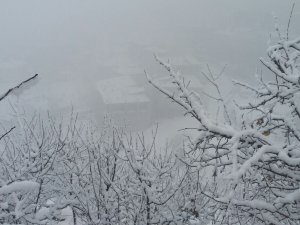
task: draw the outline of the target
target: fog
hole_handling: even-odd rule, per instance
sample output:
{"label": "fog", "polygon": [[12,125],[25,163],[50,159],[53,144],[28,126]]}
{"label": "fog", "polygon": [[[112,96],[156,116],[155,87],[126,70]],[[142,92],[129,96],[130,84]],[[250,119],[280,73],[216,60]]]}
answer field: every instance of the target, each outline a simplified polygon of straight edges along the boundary
{"label": "fog", "polygon": [[[160,98],[159,93],[148,85],[143,71],[156,75],[165,73],[154,60],[153,53],[172,62],[184,73],[195,76],[209,64],[217,73],[226,64],[225,79],[233,79],[250,80],[255,71],[261,68],[258,58],[265,55],[268,39],[276,36],[274,32],[274,15],[278,17],[280,26],[285,33],[292,2],[294,1],[268,0],[242,1],[238,0],[190,0],[186,1],[174,0],[159,0],[143,1],[139,0],[123,1],[81,0],[21,1],[1,0],[0,5],[0,26],[1,30],[0,41],[0,85],[2,92],[9,87],[34,74],[39,73],[39,82],[18,99],[11,97],[10,101],[20,103],[26,110],[47,111],[64,114],[73,106],[75,111],[86,113],[88,119],[102,118],[105,114],[103,99],[97,88],[97,82],[121,76],[133,77],[137,86],[144,87],[147,98],[153,94],[152,98]],[[290,35],[299,34],[300,29],[295,22],[300,20],[300,6],[296,4],[290,30]],[[169,107],[163,114],[153,113],[147,116],[152,117],[151,122],[165,116],[174,109]],[[152,103],[150,110],[157,111]],[[2,104],[2,110],[8,106]]]}

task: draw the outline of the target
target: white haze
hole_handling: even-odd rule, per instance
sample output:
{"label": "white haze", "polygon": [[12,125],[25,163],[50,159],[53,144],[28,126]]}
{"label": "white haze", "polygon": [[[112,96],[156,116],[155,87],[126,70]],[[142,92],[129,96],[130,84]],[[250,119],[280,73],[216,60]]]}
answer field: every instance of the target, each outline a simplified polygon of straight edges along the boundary
{"label": "white haze", "polygon": [[[230,0],[150,0],[113,1],[91,0],[51,0],[46,1],[36,0],[17,1],[4,0],[0,1],[0,85],[2,92],[12,85],[36,73],[40,75],[39,83],[18,100],[24,107],[36,110],[48,110],[58,112],[72,105],[79,111],[86,111],[96,109],[100,112],[102,105],[100,96],[95,87],[95,83],[103,79],[124,75],[134,75],[141,84],[150,89],[144,76],[144,70],[157,75],[161,70],[153,58],[154,53],[162,57],[176,60],[180,57],[197,59],[204,65],[208,64],[217,70],[227,65],[226,76],[237,78],[242,80],[249,79],[260,66],[258,57],[265,56],[265,51],[270,35],[274,37],[274,15],[278,16],[281,28],[285,33],[290,11],[293,1],[271,0],[256,0],[252,1]],[[290,29],[291,35],[299,34],[300,30],[295,21],[300,21],[300,7],[297,3]],[[198,65],[199,74],[206,67]]]}

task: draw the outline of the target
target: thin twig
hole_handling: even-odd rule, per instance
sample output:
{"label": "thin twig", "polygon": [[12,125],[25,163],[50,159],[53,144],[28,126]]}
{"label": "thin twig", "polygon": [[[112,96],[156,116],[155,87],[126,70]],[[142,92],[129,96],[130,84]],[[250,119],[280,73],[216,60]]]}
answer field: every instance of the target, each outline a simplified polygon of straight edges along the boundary
{"label": "thin twig", "polygon": [[16,128],[15,126],[11,128],[10,129],[10,130],[5,133],[2,135],[1,134],[0,140],[10,133],[10,132]]}
{"label": "thin twig", "polygon": [[287,41],[289,38],[289,31],[291,20],[293,13],[293,12],[295,5],[295,1],[292,6],[289,19],[287,29],[287,35],[286,33],[287,37]]}
{"label": "thin twig", "polygon": [[35,74],[35,75],[22,82],[18,85],[12,88],[11,88],[5,93],[0,97],[0,101],[1,101],[5,98],[13,91],[21,87],[25,84],[34,79],[39,75],[37,74]]}

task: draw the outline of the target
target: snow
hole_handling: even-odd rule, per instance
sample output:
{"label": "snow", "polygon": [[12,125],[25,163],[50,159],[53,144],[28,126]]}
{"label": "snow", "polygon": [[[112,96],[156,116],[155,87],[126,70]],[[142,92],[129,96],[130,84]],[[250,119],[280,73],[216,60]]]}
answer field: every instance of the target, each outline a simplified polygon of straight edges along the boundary
{"label": "snow", "polygon": [[[271,72],[275,73],[277,83],[266,83],[258,76],[259,88],[239,82],[234,83],[255,93],[257,98],[250,100],[249,106],[237,108],[240,110],[245,110],[242,118],[243,124],[239,126],[233,126],[228,113],[226,119],[220,123],[212,117],[210,112],[199,97],[187,87],[184,77],[174,70],[170,64],[156,57],[157,61],[169,72],[168,86],[162,84],[159,79],[153,79],[147,75],[150,84],[184,108],[186,113],[195,118],[198,122],[200,136],[195,143],[195,152],[190,152],[192,156],[188,164],[196,168],[200,164],[199,169],[202,165],[207,168],[215,166],[216,170],[223,166],[221,173],[215,175],[219,186],[215,184],[215,177],[212,184],[213,193],[209,194],[208,190],[206,195],[218,202],[229,206],[246,207],[252,213],[260,212],[262,216],[261,220],[270,222],[274,224],[282,224],[276,221],[277,214],[282,215],[294,220],[299,218],[297,214],[291,215],[290,208],[294,207],[297,209],[300,198],[300,190],[297,182],[299,178],[297,169],[300,163],[299,155],[295,149],[299,149],[298,142],[300,138],[298,104],[296,103],[295,93],[299,92],[300,75],[296,63],[299,54],[291,51],[289,47],[300,43],[300,38],[293,41],[283,41],[268,49],[269,62],[261,58],[262,62]],[[265,189],[264,184],[268,187],[275,185],[276,191],[266,192],[256,189]],[[285,135],[285,129],[289,130],[288,140],[283,140],[281,136]],[[265,176],[265,172],[260,172],[261,168],[267,168],[267,177],[262,179],[258,176]],[[250,117],[245,119],[247,110],[251,110]],[[224,113],[227,111],[220,93],[220,98],[224,105]],[[224,180],[224,178],[228,172],[230,180]],[[212,176],[204,174],[208,181]],[[172,84],[175,91],[168,90]],[[216,84],[213,75],[211,84]],[[244,196],[239,192],[244,188]],[[223,145],[221,142],[222,138],[226,140]],[[282,184],[276,180],[282,180]],[[286,206],[288,213],[284,211]],[[219,146],[223,148],[220,152]],[[293,48],[298,50],[298,46]],[[277,163],[273,163],[274,158]],[[267,197],[266,193],[272,197]],[[262,122],[258,122],[261,118]]]}
{"label": "snow", "polygon": [[297,190],[293,192],[288,194],[283,198],[281,198],[278,200],[279,202],[284,204],[289,203],[295,203],[300,201],[300,189],[297,189]]}
{"label": "snow", "polygon": [[50,213],[50,209],[45,207],[42,208],[37,212],[35,217],[38,221],[41,220],[39,221],[46,219],[47,217]]}
{"label": "snow", "polygon": [[129,103],[148,102],[150,101],[148,97],[144,94],[144,89],[143,87],[139,87],[135,81],[131,76],[119,76],[121,77],[117,77],[103,80],[97,83],[97,89],[100,93],[102,97],[105,104],[112,104]]}
{"label": "snow", "polygon": [[35,182],[31,181],[16,181],[10,184],[6,185],[5,185],[0,188],[0,194],[9,194],[13,192],[28,192],[32,191],[37,188],[38,188],[39,184]]}
{"label": "snow", "polygon": [[[170,79],[149,81],[155,87],[175,101],[186,110],[187,115],[191,115],[195,119],[175,118],[160,123],[162,131],[158,129],[158,144],[160,148],[164,148],[164,141],[170,139],[172,152],[181,149],[183,138],[177,134],[175,128],[191,128],[199,134],[196,142],[191,142],[191,151],[179,156],[182,161],[187,160],[191,168],[186,169],[187,173],[193,174],[193,168],[200,169],[198,177],[201,189],[203,183],[213,181],[211,191],[209,186],[201,192],[197,190],[192,194],[201,196],[203,192],[208,192],[207,196],[224,206],[211,205],[218,211],[226,209],[226,217],[234,212],[234,205],[239,212],[249,211],[249,215],[274,224],[284,223],[286,219],[296,220],[300,201],[299,175],[298,170],[300,162],[299,153],[299,121],[293,117],[294,109],[285,111],[286,115],[277,115],[278,108],[269,106],[263,96],[268,95],[283,98],[282,105],[291,100],[287,97],[299,91],[299,72],[293,69],[293,61],[289,61],[283,65],[283,72],[279,71],[273,64],[263,61],[266,66],[284,80],[284,84],[290,85],[288,89],[277,86],[278,90],[284,89],[276,92],[267,86],[261,91],[253,86],[249,86],[242,83],[236,83],[253,91],[262,98],[263,106],[269,110],[259,109],[269,115],[269,121],[258,122],[263,118],[257,116],[252,124],[242,118],[243,126],[233,126],[228,115],[224,121],[220,122],[212,116],[200,97],[188,88],[184,79],[177,71],[173,71],[170,65],[157,59],[159,63],[165,67],[170,74]],[[120,192],[123,205],[128,205],[131,201],[138,206],[140,201],[134,201],[141,196],[147,196],[147,204],[164,205],[180,187],[183,197],[190,195],[190,191],[181,186],[181,174],[183,167],[178,167],[171,157],[169,161],[160,161],[163,153],[153,158],[147,144],[141,136],[140,143],[132,143],[131,136],[128,145],[122,143],[122,136],[119,143],[113,138],[113,147],[108,143],[96,145],[91,148],[83,144],[82,158],[86,159],[85,154],[89,156],[89,171],[85,169],[77,158],[69,160],[68,153],[55,155],[58,159],[61,155],[64,162],[53,166],[54,171],[61,180],[65,178],[61,173],[59,165],[66,165],[71,169],[74,165],[82,170],[78,176],[78,181],[73,176],[76,170],[66,172],[71,181],[61,183],[70,190],[60,190],[61,186],[53,188],[49,185],[44,185],[31,181],[16,181],[5,185],[0,188],[0,195],[10,195],[15,197],[15,210],[11,213],[18,219],[26,214],[26,200],[31,198],[32,191],[42,187],[46,190],[40,192],[48,198],[47,191],[59,190],[64,197],[66,193],[73,199],[76,195],[76,200],[73,205],[68,202],[59,207],[52,203],[50,208],[42,208],[35,214],[35,219],[44,220],[53,213],[68,205],[77,209],[85,213],[85,207],[89,217],[93,217],[93,205],[97,197],[94,180],[100,180],[100,185],[108,183],[115,194],[110,193],[107,187],[107,192],[98,192],[103,194],[105,214],[115,213],[109,204]],[[106,104],[115,104],[148,102],[149,99],[131,76],[123,76],[103,80],[96,85]],[[270,58],[282,63],[280,56],[277,51],[282,45],[270,49]],[[41,148],[37,145],[27,147],[34,152],[30,156],[33,160]],[[153,127],[145,132],[145,139],[150,141],[152,147]],[[265,135],[263,131],[271,131],[269,123],[276,121],[280,124],[272,130],[271,134]],[[29,170],[32,174],[36,174],[40,168],[35,161]],[[72,217],[70,208],[65,208],[63,214],[69,221]],[[81,143],[79,148],[72,140],[70,149],[77,152],[81,151]],[[110,163],[110,155],[114,159],[113,163],[117,163],[120,158],[124,164],[118,171],[119,165]],[[106,167],[102,168],[96,157],[106,159]],[[279,140],[282,133],[291,138],[284,143]],[[9,212],[10,205],[4,201],[0,206]],[[27,193],[24,199],[18,200],[16,196],[21,194],[15,192]],[[172,84],[178,92],[170,93],[168,84]],[[192,224],[200,224],[199,220],[192,218],[188,221]],[[284,132],[277,132],[282,126],[294,135]],[[31,201],[29,207],[35,207],[40,203]],[[187,186],[194,186],[193,181],[187,179]],[[169,211],[178,213],[177,208],[171,207]],[[37,135],[33,134],[27,138],[39,139]],[[37,175],[41,177],[50,170],[46,170]],[[232,180],[225,180],[228,171]],[[188,129],[187,134],[191,140],[193,136]],[[87,176],[87,181],[81,182],[81,177]],[[90,218],[98,223],[103,223],[97,218]],[[290,58],[296,59],[297,54],[290,54]],[[93,136],[85,143],[90,144],[93,140]],[[113,178],[117,172],[118,179],[110,178],[113,172]],[[196,84],[192,80],[192,84],[201,87],[202,83]],[[99,178],[93,175],[94,171],[98,172]],[[224,173],[218,171],[222,165]],[[52,152],[47,151],[46,155],[50,156]],[[210,174],[213,167],[215,175]],[[225,103],[221,99],[226,113]],[[167,84],[163,87],[161,80]],[[118,144],[123,147],[115,149]],[[212,85],[215,80],[212,75]],[[114,167],[111,173],[110,165]],[[18,125],[23,128],[21,121]],[[96,170],[91,167],[97,165]],[[183,158],[185,155],[192,158]],[[102,213],[98,206],[97,211]],[[184,174],[182,181],[186,180]]]}
{"label": "snow", "polygon": [[168,90],[166,90],[160,86],[160,83],[153,81],[151,77],[147,74],[147,78],[150,84],[151,84],[157,89],[173,100],[180,105],[190,114],[199,121],[201,125],[204,129],[216,134],[220,134],[226,137],[232,137],[236,135],[237,131],[233,127],[228,124],[224,124],[220,125],[215,120],[211,118],[197,95],[187,87],[183,78],[179,72],[175,72],[170,64],[165,62],[156,56],[157,62],[163,66],[169,73],[170,78],[172,83],[180,92],[178,96]]}

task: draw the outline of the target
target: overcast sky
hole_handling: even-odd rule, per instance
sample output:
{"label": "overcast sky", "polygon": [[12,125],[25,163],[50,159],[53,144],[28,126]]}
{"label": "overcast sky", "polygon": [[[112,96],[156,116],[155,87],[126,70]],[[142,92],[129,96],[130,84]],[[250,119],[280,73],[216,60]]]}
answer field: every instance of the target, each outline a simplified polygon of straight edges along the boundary
{"label": "overcast sky", "polygon": [[[108,1],[98,0],[28,0],[24,1],[0,0],[0,6],[0,80],[2,90],[16,82],[36,73],[40,73],[40,83],[27,95],[48,99],[53,102],[64,99],[74,103],[78,97],[81,101],[92,94],[88,93],[96,81],[113,76],[136,74],[142,75],[145,68],[149,73],[157,71],[156,64],[153,59],[153,53],[172,59],[180,56],[193,58],[217,68],[227,64],[226,74],[231,77],[246,79],[251,76],[260,65],[257,58],[264,55],[270,33],[274,34],[274,15],[278,15],[280,24],[284,33],[293,1],[287,0],[253,0],[249,1],[233,0],[150,0],[112,0]],[[293,20],[291,26],[291,36],[300,33],[300,27],[297,23],[300,19],[300,3],[295,8]],[[66,94],[69,90],[76,90],[77,96]],[[50,106],[55,108],[55,103]]]}

